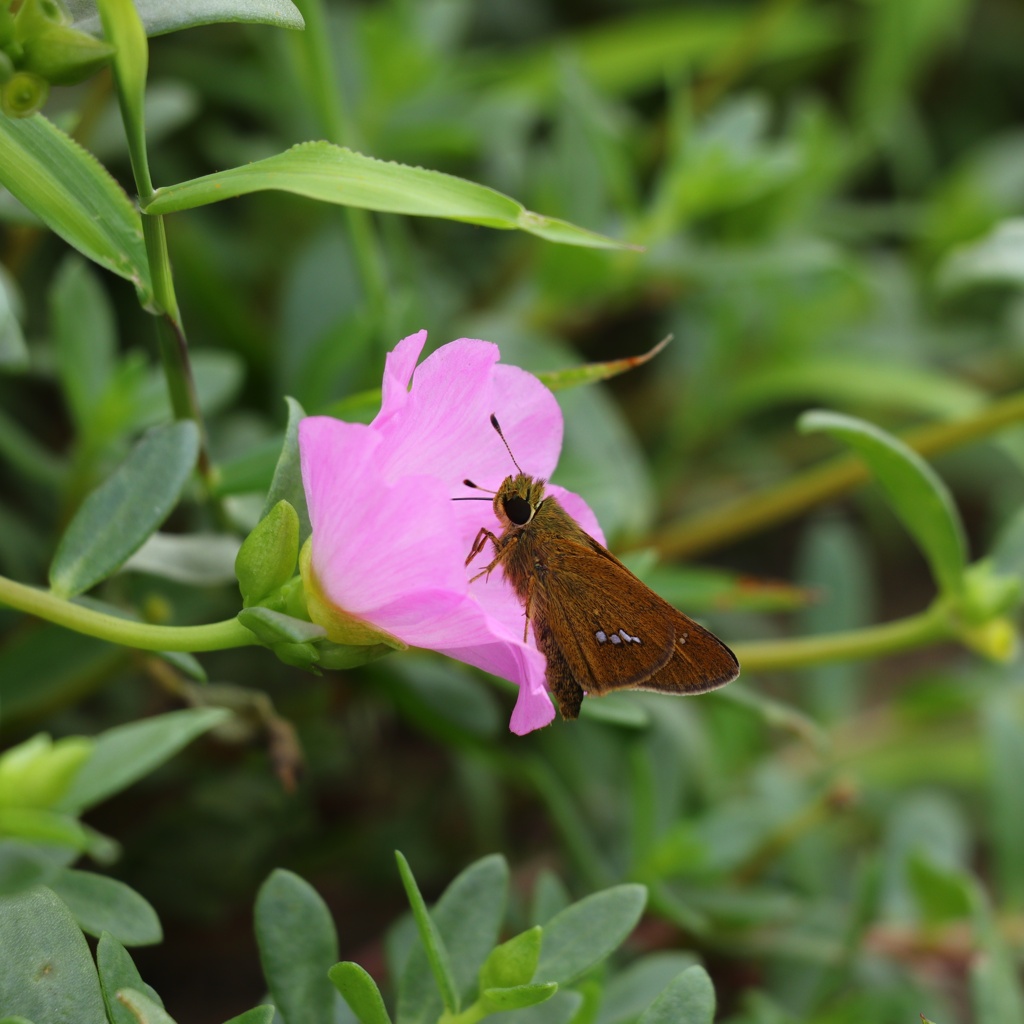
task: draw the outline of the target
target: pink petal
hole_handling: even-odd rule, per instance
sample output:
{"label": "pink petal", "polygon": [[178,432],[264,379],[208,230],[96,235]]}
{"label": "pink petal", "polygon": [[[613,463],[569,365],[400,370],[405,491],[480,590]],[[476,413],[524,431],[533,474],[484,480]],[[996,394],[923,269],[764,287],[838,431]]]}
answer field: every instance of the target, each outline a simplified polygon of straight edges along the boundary
{"label": "pink petal", "polygon": [[380,608],[423,586],[465,594],[464,552],[455,531],[455,521],[445,485],[434,477],[421,475],[387,483],[377,469],[382,439],[370,426],[342,422],[325,416],[303,419],[299,429],[300,454],[313,534],[312,562],[325,595],[339,607],[388,628],[375,614]]}
{"label": "pink petal", "polygon": [[427,339],[427,330],[422,330],[403,339],[386,357],[385,368],[382,383],[382,400],[381,409],[373,424],[379,429],[384,422],[401,413],[408,401],[409,387],[416,365]]}
{"label": "pink petal", "polygon": [[460,482],[468,477],[485,487],[495,488],[516,469],[505,447],[490,424],[491,413],[496,414],[519,464],[531,475],[545,475],[556,463],[562,440],[562,416],[552,393],[532,375],[518,368],[498,365],[499,350],[492,343],[462,338],[439,348],[416,369],[411,389],[401,417],[373,421],[387,438],[384,472],[388,477],[426,471],[450,482],[454,495],[466,493]]}

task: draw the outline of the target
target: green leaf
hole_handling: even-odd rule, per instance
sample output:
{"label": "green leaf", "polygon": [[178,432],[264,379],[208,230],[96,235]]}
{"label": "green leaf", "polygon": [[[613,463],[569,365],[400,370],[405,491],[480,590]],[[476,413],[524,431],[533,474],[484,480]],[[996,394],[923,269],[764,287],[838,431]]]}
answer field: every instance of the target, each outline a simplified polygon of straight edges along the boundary
{"label": "green leaf", "polygon": [[29,355],[20,323],[21,303],[16,282],[4,269],[0,268],[0,370],[8,373],[21,372],[29,367]]}
{"label": "green leaf", "polygon": [[143,981],[127,950],[111,934],[103,932],[100,936],[96,953],[97,967],[104,1000],[111,1024],[134,1024],[136,1017],[115,995],[120,989],[132,989],[144,993],[155,1002],[162,1005],[159,995]]}
{"label": "green leaf", "polygon": [[333,1024],[336,995],[327,971],[338,961],[338,945],[334,924],[327,906],[311,885],[292,872],[277,868],[260,887],[255,906],[255,928],[264,975],[273,999],[286,1021],[307,1024]]}
{"label": "green leaf", "polygon": [[607,380],[640,366],[656,357],[668,344],[672,339],[672,335],[668,335],[649,350],[641,355],[594,363],[589,363],[565,370],[540,372],[536,375],[548,388],[554,391]]}
{"label": "green leaf", "polygon": [[141,992],[131,988],[127,988],[116,991],[115,998],[128,1009],[133,1020],[139,1024],[175,1024],[175,1022],[160,1004]]}
{"label": "green leaf", "polygon": [[95,966],[84,936],[67,908],[55,894],[43,886],[24,893],[0,898],[0,1006],[5,1014],[25,1016],[42,1024],[108,1024]]}
{"label": "green leaf", "polygon": [[116,332],[111,305],[95,274],[81,257],[73,256],[63,262],[56,276],[50,292],[51,329],[59,376],[73,417],[80,431],[87,430],[114,372],[116,352]]}
{"label": "green leaf", "polygon": [[446,218],[506,230],[519,229],[562,244],[602,248],[625,248],[625,244],[556,219],[533,213],[513,199],[486,186],[436,171],[379,160],[323,141],[302,143],[274,156],[157,190],[145,207],[146,214],[167,214],[258,191],[281,190],[325,202],[390,213]]}
{"label": "green leaf", "polygon": [[636,884],[624,884],[595,893],[571,905],[551,919],[544,927],[541,955],[535,976],[536,981],[554,981],[561,985],[569,983],[609,956],[632,931],[640,919],[646,902],[646,887]]}
{"label": "green leaf", "polygon": [[269,1004],[265,1004],[251,1008],[225,1022],[225,1024],[273,1024],[275,1016],[275,1007]]}
{"label": "green leaf", "polygon": [[198,587],[226,584],[235,580],[234,565],[240,546],[236,535],[223,533],[170,534],[157,531],[149,536],[121,567],[121,572],[135,572],[148,574]]}
{"label": "green leaf", "polygon": [[148,305],[152,290],[139,213],[119,185],[94,157],[38,113],[32,117],[16,119],[0,117],[0,183],[56,233],[83,255],[135,285],[142,305]]}
{"label": "green leaf", "polygon": [[506,988],[524,985],[534,977],[539,959],[542,940],[542,927],[534,926],[494,948],[488,956],[480,970],[480,990],[492,988]]}
{"label": "green leaf", "polygon": [[329,969],[328,974],[331,981],[344,998],[355,1015],[362,1024],[392,1024],[380,992],[373,978],[358,964],[351,962],[340,962]]}
{"label": "green leaf", "polygon": [[275,504],[245,539],[235,560],[235,570],[245,608],[259,604],[287,582],[295,573],[299,549],[299,517],[291,504],[283,499]]}
{"label": "green leaf", "polygon": [[281,643],[306,644],[327,636],[324,628],[313,623],[262,607],[246,608],[238,614],[238,620],[248,629],[253,632],[261,643],[271,646]]}
{"label": "green leaf", "polygon": [[[474,991],[479,970],[497,940],[506,905],[508,884],[508,865],[502,856],[492,855],[474,862],[451,882],[433,908],[430,917],[450,956],[450,969],[455,991],[466,998]],[[398,991],[397,1021],[401,1024],[432,1024],[442,1013],[441,999],[423,946],[415,944],[401,973]]]}
{"label": "green leaf", "polygon": [[20,839],[0,838],[0,898],[18,893],[47,882],[58,874],[63,866],[62,860],[73,860],[78,852],[57,850]]}
{"label": "green leaf", "polygon": [[623,1024],[627,1021],[635,1021],[652,1003],[652,993],[660,993],[685,969],[694,965],[696,961],[692,954],[677,952],[659,952],[645,955],[608,978],[601,1005],[600,1024]]}
{"label": "green leaf", "polygon": [[545,984],[526,984],[505,988],[491,988],[483,990],[480,997],[480,1005],[490,1013],[505,1012],[535,1005],[548,1001],[558,990],[558,986],[555,982]]}
{"label": "green leaf", "polygon": [[927,560],[941,593],[958,596],[963,591],[966,562],[966,542],[962,524],[948,489],[932,468],[915,452],[902,442],[874,425],[853,417],[826,411],[811,411],[800,417],[799,426],[803,432],[827,431],[846,443],[862,457],[882,487],[893,510],[911,534]]}
{"label": "green leaf", "polygon": [[963,291],[981,286],[995,285],[1024,287],[1024,218],[1013,218],[996,225],[991,232],[979,240],[960,247],[947,257],[938,272],[938,285],[948,292]]}
{"label": "green leaf", "polygon": [[695,965],[686,969],[673,980],[665,991],[660,994],[641,1017],[638,1024],[712,1024],[715,1010],[715,992],[710,978],[703,966]]}
{"label": "green leaf", "polygon": [[[162,34],[213,23],[230,22],[269,24],[291,29],[303,29],[304,23],[301,14],[290,0],[177,0],[172,5],[163,0],[134,0],[137,10],[149,36]],[[95,34],[101,29],[96,0],[64,0],[65,6],[74,19],[75,27]]]}
{"label": "green leaf", "polygon": [[163,933],[157,914],[148,901],[131,887],[118,880],[89,872],[66,869],[49,885],[71,910],[83,931],[96,937],[106,932],[125,946],[153,945],[162,941]]}
{"label": "green leaf", "polygon": [[75,777],[69,790],[59,802],[58,810],[81,812],[124,789],[168,760],[199,735],[230,718],[230,711],[218,708],[196,708],[180,710],[114,727],[97,736],[92,754]]}
{"label": "green leaf", "polygon": [[306,415],[301,405],[289,396],[285,396],[288,412],[288,419],[285,433],[262,514],[264,518],[279,501],[286,500],[298,514],[300,528],[299,533],[300,544],[305,542],[311,531],[304,487],[302,482],[298,440],[298,424]]}
{"label": "green leaf", "polygon": [[154,428],[139,441],[116,471],[85,499],[65,531],[50,567],[49,580],[54,593],[67,597],[82,593],[114,572],[170,514],[193,471],[199,449],[199,430],[192,420],[185,420]]}
{"label": "green leaf", "polygon": [[45,808],[55,805],[67,790],[81,766],[90,755],[94,743],[87,737],[69,736],[53,742],[48,734],[40,733],[4,752],[0,757],[0,809],[7,807],[22,807]]}
{"label": "green leaf", "polygon": [[407,860],[400,851],[396,851],[396,859],[400,874],[432,973],[446,1011],[450,1014],[457,1014],[460,1008],[460,997],[452,971],[450,957],[442,937],[424,901]]}
{"label": "green leaf", "polygon": [[926,924],[932,925],[966,919],[972,910],[972,880],[966,872],[937,863],[925,848],[911,851],[907,861],[907,880]]}
{"label": "green leaf", "polygon": [[53,846],[62,846],[80,853],[88,849],[91,841],[88,829],[74,818],[47,810],[31,808],[7,807],[0,809],[0,834]]}

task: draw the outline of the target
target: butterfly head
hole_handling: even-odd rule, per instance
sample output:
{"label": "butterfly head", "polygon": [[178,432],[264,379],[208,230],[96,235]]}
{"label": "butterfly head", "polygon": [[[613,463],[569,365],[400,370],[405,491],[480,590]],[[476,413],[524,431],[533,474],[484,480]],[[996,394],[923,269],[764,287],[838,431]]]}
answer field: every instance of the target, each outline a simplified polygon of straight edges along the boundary
{"label": "butterfly head", "polygon": [[504,528],[524,527],[532,520],[543,498],[545,482],[520,472],[516,475],[507,477],[495,495],[493,506],[496,515]]}

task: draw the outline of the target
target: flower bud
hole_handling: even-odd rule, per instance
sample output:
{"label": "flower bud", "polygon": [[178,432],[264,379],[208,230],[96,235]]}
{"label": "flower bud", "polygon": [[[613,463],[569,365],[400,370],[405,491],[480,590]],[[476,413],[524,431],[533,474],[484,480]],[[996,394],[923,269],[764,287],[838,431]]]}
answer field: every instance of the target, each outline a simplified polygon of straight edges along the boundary
{"label": "flower bud", "polygon": [[28,117],[37,112],[46,101],[49,91],[49,83],[38,74],[25,71],[16,71],[0,88],[0,110],[9,117],[16,118]]}
{"label": "flower bud", "polygon": [[111,44],[62,24],[47,23],[46,29],[24,40],[23,55],[20,64],[23,70],[36,73],[52,84],[63,85],[75,84],[92,75],[107,63],[115,51]]}

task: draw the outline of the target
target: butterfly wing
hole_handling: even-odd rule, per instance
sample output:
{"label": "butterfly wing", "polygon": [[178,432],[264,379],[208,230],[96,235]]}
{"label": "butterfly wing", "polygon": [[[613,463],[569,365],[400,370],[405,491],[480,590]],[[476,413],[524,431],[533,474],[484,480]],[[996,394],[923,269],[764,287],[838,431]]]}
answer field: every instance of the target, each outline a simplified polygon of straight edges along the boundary
{"label": "butterfly wing", "polygon": [[[542,563],[536,565],[531,598],[531,612],[541,649],[549,656],[549,666],[565,668],[582,691],[599,696],[617,689],[644,689],[677,694],[698,694],[723,685],[738,676],[739,666],[734,654],[718,638],[659,597],[592,538],[581,532],[579,542],[564,540],[546,546]],[[557,648],[558,657],[553,664],[550,649]]]}

